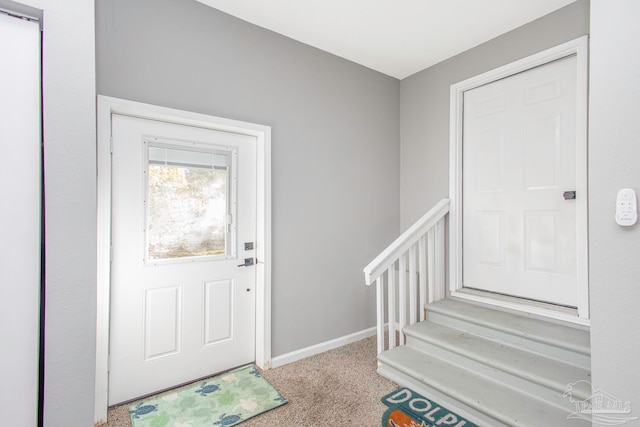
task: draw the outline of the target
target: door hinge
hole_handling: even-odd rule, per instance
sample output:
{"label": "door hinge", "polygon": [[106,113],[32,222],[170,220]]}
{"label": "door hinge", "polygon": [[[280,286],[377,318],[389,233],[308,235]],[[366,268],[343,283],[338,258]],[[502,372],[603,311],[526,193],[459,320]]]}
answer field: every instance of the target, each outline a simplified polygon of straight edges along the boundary
{"label": "door hinge", "polygon": [[113,136],[111,136],[110,139],[110,153],[113,154]]}

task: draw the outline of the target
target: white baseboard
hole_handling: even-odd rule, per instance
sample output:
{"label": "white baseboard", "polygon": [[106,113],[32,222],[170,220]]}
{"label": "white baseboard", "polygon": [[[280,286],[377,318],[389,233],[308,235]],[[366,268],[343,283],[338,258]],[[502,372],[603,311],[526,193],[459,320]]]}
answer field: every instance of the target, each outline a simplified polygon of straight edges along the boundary
{"label": "white baseboard", "polygon": [[274,368],[298,361],[311,356],[321,353],[349,344],[376,335],[376,326],[368,329],[348,335],[301,349],[279,356],[273,357],[271,361],[271,368]]}

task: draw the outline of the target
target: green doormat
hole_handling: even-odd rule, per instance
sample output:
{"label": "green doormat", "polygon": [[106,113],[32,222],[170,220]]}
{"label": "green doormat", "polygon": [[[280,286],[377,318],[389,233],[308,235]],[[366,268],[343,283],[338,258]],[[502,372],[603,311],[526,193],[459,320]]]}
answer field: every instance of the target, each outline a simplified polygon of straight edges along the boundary
{"label": "green doormat", "polygon": [[382,420],[382,427],[443,427],[447,426],[460,427],[478,427],[477,425],[456,414],[442,406],[407,388],[401,388],[385,396],[380,400],[390,408],[384,414]]}
{"label": "green doormat", "polygon": [[202,381],[191,387],[130,406],[129,410],[133,427],[199,427],[232,426],[264,412],[284,404],[288,401],[260,375],[254,365],[249,365]]}

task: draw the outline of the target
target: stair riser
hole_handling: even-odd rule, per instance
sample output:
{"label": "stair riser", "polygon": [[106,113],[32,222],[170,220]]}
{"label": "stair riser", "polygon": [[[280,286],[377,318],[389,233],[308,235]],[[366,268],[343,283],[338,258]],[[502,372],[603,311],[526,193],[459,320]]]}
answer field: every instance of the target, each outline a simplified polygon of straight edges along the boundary
{"label": "stair riser", "polygon": [[406,346],[402,346],[382,354],[378,358],[381,363],[378,369],[378,373],[431,399],[477,424],[484,427],[510,426],[515,427],[539,427],[543,426],[584,427],[584,421],[571,420],[567,418],[575,409],[567,410],[532,397],[515,389],[485,378],[433,357],[423,357],[424,354]]}
{"label": "stair riser", "polygon": [[403,385],[413,390],[417,393],[427,397],[443,405],[448,409],[468,419],[472,420],[477,424],[481,426],[502,427],[510,427],[509,423],[503,423],[496,419],[461,402],[441,393],[438,389],[433,388],[427,384],[421,382],[399,370],[383,363],[378,369],[378,374],[395,382]]}
{"label": "stair riser", "polygon": [[465,369],[479,374],[489,379],[506,384],[534,398],[540,399],[553,405],[570,411],[575,410],[575,404],[571,403],[569,399],[562,397],[566,388],[554,389],[546,385],[527,378],[527,372],[508,372],[495,366],[491,366],[489,361],[489,363],[471,358],[474,355],[463,355],[442,347],[438,345],[415,337],[407,336],[407,346],[422,352],[432,357],[435,357]]}
{"label": "stair riser", "polygon": [[432,311],[428,312],[428,320],[435,323],[475,334],[484,337],[503,342],[510,345],[523,348],[530,351],[536,352],[555,359],[568,363],[586,370],[590,370],[590,357],[570,350],[558,347],[534,340],[522,335],[518,335],[494,329],[489,326],[470,322],[443,314]]}

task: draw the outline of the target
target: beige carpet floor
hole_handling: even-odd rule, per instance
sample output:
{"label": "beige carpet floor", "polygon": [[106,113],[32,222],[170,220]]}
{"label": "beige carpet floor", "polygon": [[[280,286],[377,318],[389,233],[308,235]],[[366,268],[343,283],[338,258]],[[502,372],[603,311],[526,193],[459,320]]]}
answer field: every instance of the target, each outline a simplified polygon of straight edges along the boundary
{"label": "beige carpet floor", "polygon": [[[240,424],[243,427],[301,426],[308,427],[348,427],[352,426],[369,427],[379,427],[386,406],[379,401],[381,397],[396,389],[398,385],[376,374],[376,337],[371,337],[297,362],[262,372],[264,377],[288,400],[286,404]],[[113,407],[109,410],[107,427],[130,427],[131,423],[127,408],[130,404]]]}

